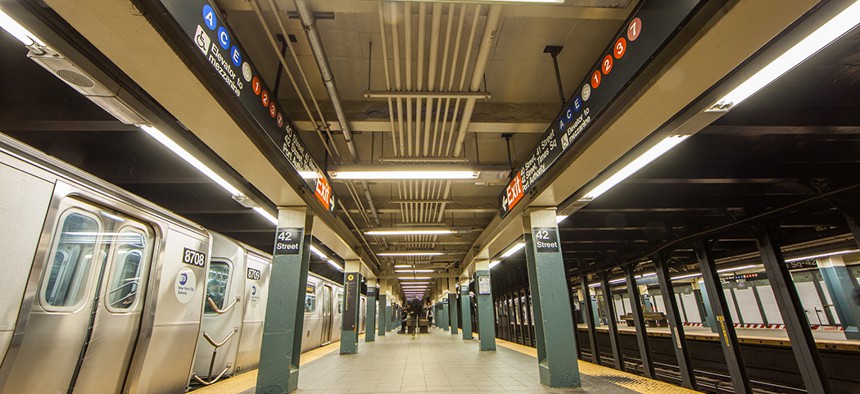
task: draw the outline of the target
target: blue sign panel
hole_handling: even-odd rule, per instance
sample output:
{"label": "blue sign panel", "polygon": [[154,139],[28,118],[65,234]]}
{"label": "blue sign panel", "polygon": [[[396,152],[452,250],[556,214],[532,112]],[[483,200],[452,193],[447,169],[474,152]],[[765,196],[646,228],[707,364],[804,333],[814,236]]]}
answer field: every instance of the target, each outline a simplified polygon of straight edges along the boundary
{"label": "blue sign panel", "polygon": [[223,83],[215,87],[229,92],[268,139],[282,154],[276,159],[288,162],[322,206],[330,212],[334,210],[336,198],[332,192],[329,181],[298,136],[295,126],[285,115],[277,101],[273,91],[267,87],[261,75],[242,48],[235,35],[220,16],[215,5],[207,0],[160,0],[167,12],[187,37],[189,44],[198,50],[193,51],[193,58],[185,59],[199,70],[215,74]]}
{"label": "blue sign panel", "polygon": [[616,34],[577,88],[565,106],[557,116],[532,152],[523,163],[515,177],[499,197],[500,211],[502,218],[521,200],[523,195],[534,189],[536,183],[566,151],[570,150],[588,130],[590,126],[617,97],[637,74],[650,63],[653,57],[672,36],[697,7],[702,0],[643,0]]}

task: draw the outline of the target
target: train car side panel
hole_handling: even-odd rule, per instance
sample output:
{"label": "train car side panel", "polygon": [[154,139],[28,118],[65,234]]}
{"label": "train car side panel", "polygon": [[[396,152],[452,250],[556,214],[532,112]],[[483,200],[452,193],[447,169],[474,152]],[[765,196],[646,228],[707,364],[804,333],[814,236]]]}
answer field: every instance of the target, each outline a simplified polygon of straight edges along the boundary
{"label": "train car side panel", "polygon": [[258,367],[261,347],[266,307],[271,265],[271,259],[251,252],[247,250],[246,255],[247,269],[246,267],[244,302],[245,312],[235,370],[238,374]]}
{"label": "train car side panel", "polygon": [[141,367],[130,388],[132,392],[151,393],[179,393],[184,392],[189,380],[202,318],[205,293],[206,267],[210,251],[208,237],[195,231],[177,226],[171,226],[167,232],[159,267],[155,314],[153,328],[145,349],[139,349],[135,356]]}
{"label": "train car side panel", "polygon": [[[0,256],[0,270],[3,274],[0,289],[0,363],[1,365],[13,335],[29,274],[51,198],[53,187],[52,183],[0,163],[0,210],[3,214],[0,218],[0,248],[3,252]],[[24,190],[26,195],[22,196]]]}

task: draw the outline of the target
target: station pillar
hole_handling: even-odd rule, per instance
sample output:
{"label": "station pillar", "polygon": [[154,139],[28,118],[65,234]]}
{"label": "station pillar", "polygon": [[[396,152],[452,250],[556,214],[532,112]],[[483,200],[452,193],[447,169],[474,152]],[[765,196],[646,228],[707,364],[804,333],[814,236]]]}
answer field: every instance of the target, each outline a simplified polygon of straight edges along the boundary
{"label": "station pillar", "polygon": [[699,262],[702,277],[713,315],[717,323],[720,342],[728,372],[731,377],[732,385],[735,393],[751,393],[752,391],[735,330],[711,250],[704,240],[694,240],[693,248]]}
{"label": "station pillar", "polygon": [[702,319],[703,326],[709,327],[712,333],[719,333],[719,331],[713,310],[709,293],[702,279],[697,282],[698,288],[698,294],[701,298],[701,304],[702,308],[699,313],[704,313],[704,317]]}
{"label": "station pillar", "polygon": [[479,347],[480,351],[496,351],[495,336],[495,323],[494,310],[492,298],[491,279],[488,259],[481,259],[475,261],[475,286],[479,341]]}
{"label": "station pillar", "polygon": [[471,304],[471,298],[469,290],[469,279],[463,279],[460,284],[460,308],[461,312],[463,329],[462,334],[462,339],[466,340],[470,340],[473,338],[472,333],[472,319],[471,315],[472,311]]}
{"label": "station pillar", "polygon": [[577,357],[577,345],[574,338],[569,292],[554,208],[548,209],[531,209],[523,214],[523,230],[526,247],[526,263],[531,291],[540,378],[542,384],[555,388],[565,388],[580,387],[581,383]]}
{"label": "station pillar", "polygon": [[269,286],[268,300],[263,330],[262,347],[256,387],[256,393],[262,394],[291,392],[297,389],[298,383],[303,327],[304,307],[309,265],[309,254],[312,235],[313,214],[305,207],[281,207],[278,211],[278,221],[271,270],[271,283],[277,283],[277,286]]}
{"label": "station pillar", "polygon": [[597,342],[597,337],[596,326],[599,325],[599,321],[596,310],[597,309],[596,296],[591,294],[591,289],[588,282],[589,279],[586,273],[580,277],[581,285],[581,290],[583,294],[585,310],[586,321],[590,346],[592,363],[599,365],[601,357],[599,352],[599,348]]}
{"label": "station pillar", "polygon": [[854,302],[855,286],[855,281],[853,277],[846,266],[842,256],[837,255],[816,259],[817,265],[831,299],[844,332],[847,339],[860,339],[860,330],[858,330],[858,323],[860,323],[860,307]]}
{"label": "station pillar", "polygon": [[378,290],[376,286],[377,281],[374,279],[367,279],[367,292],[365,327],[365,342],[374,342],[376,334],[376,314],[377,308],[376,304],[377,300]]}
{"label": "station pillar", "polygon": [[387,306],[387,298],[388,294],[387,279],[379,279],[378,307],[378,336],[385,336],[389,322],[388,324],[388,315],[389,317]]}
{"label": "station pillar", "polygon": [[457,296],[457,282],[456,277],[448,278],[449,287],[448,300],[449,309],[450,331],[451,335],[459,335],[458,307]]}
{"label": "station pillar", "polygon": [[340,350],[340,355],[351,354],[356,354],[358,351],[358,338],[360,319],[360,306],[361,260],[347,260],[344,265],[343,298],[343,305]]}
{"label": "station pillar", "polygon": [[442,314],[440,323],[442,327],[443,331],[448,331],[450,323],[449,312],[449,299],[448,292],[447,290],[443,293],[441,303],[442,301]]}
{"label": "station pillar", "polygon": [[777,225],[765,224],[757,226],[754,230],[757,246],[766,272],[774,293],[774,297],[784,321],[786,331],[807,393],[831,393],[829,381],[815,342],[802,304],[796,288],[781,251],[778,237],[779,233]]}

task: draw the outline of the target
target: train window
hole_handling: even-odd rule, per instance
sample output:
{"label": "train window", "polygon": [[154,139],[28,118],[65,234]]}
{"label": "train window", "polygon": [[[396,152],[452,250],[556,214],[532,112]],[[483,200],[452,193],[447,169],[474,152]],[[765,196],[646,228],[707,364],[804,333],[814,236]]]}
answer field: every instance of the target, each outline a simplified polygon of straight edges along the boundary
{"label": "train window", "polygon": [[[230,266],[227,262],[219,261],[211,261],[210,263],[207,284],[207,294],[212,300],[217,308],[221,309],[224,308],[224,302],[227,294],[229,282]],[[205,313],[216,313],[212,307],[209,302],[205,302]]]}
{"label": "train window", "polygon": [[75,209],[71,209],[62,214],[58,225],[59,231],[55,232],[54,248],[51,260],[48,265],[47,271],[41,293],[42,301],[46,307],[56,307],[65,309],[76,306],[82,301],[87,289],[94,255],[101,259],[104,254],[97,246],[101,228],[97,218],[87,213]]}
{"label": "train window", "polygon": [[305,313],[312,313],[315,311],[316,307],[316,295],[314,294],[308,293],[306,294],[305,305]]}
{"label": "train window", "polygon": [[114,311],[122,311],[130,309],[134,306],[141,284],[142,276],[147,259],[148,236],[138,228],[125,227],[117,233],[112,261],[112,273],[108,287],[108,309]]}
{"label": "train window", "polygon": [[338,310],[337,308],[338,314],[342,314],[343,310],[344,294],[341,292],[339,292],[338,297]]}

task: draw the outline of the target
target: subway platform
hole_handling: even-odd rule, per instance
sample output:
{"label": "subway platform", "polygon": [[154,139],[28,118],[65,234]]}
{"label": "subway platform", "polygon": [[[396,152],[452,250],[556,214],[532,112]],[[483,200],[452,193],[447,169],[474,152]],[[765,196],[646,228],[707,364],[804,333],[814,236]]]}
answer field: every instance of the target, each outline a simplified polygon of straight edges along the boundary
{"label": "subway platform", "polygon": [[[579,392],[590,393],[691,393],[691,390],[579,360],[582,383],[582,389],[570,390],[550,389],[540,384],[535,349],[497,339],[497,351],[479,352],[476,341],[461,339],[461,335],[454,335],[434,327],[429,334],[421,334],[414,338],[410,335],[399,335],[392,332],[377,338],[375,342],[365,342],[361,339],[358,354],[339,356],[337,343],[303,354],[300,371],[298,393],[391,393],[414,392],[479,393],[543,393]],[[195,391],[195,394],[255,393],[257,371],[251,371]]]}

